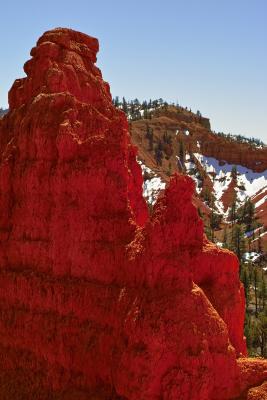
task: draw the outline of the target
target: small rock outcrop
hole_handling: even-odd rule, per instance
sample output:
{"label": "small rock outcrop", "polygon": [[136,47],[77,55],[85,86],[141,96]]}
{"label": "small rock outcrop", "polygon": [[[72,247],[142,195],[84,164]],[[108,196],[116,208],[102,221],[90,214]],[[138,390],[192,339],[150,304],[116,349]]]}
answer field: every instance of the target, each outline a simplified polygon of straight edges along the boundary
{"label": "small rock outcrop", "polygon": [[108,84],[102,80],[101,71],[95,66],[98,40],[69,29],[60,28],[44,33],[31,53],[32,59],[25,64],[26,77],[15,81],[9,93],[10,110],[0,121],[0,208],[0,398],[4,400],[50,399],[203,400],[235,399],[239,396],[254,396],[258,389],[249,389],[259,386],[262,393],[267,375],[267,361],[247,359],[245,340],[243,336],[244,308],[244,293],[238,277],[238,261],[232,253],[217,248],[206,240],[201,221],[191,199],[194,189],[193,181],[186,176],[174,175],[167,189],[158,199],[150,216],[142,195],[142,174],[136,159],[137,149],[131,144],[125,115],[113,106]]}

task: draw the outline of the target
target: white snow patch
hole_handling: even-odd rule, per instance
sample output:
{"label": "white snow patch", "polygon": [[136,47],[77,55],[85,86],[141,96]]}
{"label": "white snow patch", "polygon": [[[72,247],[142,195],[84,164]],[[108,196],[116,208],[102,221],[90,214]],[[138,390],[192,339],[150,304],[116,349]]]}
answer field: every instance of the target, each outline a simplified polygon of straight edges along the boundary
{"label": "white snow patch", "polygon": [[[201,183],[200,179],[198,177],[198,170],[196,165],[193,159],[191,159],[190,155],[187,153],[186,152],[184,166],[185,166],[186,172],[195,182],[196,184],[196,192],[199,194],[201,191],[201,186],[200,188]],[[177,157],[179,160],[180,161],[179,157],[177,155]]]}
{"label": "white snow patch", "polygon": [[243,258],[245,261],[246,262],[254,262],[259,258],[261,254],[256,252],[246,252],[245,254],[244,252]]}
{"label": "white snow patch", "polygon": [[149,168],[139,160],[138,159],[138,163],[140,164],[142,170],[142,174],[148,173],[151,177],[151,179],[148,179],[144,180],[143,185],[143,196],[149,204],[153,205],[155,203],[158,196],[161,190],[165,189],[166,184],[163,182],[161,178],[157,175]]}
{"label": "white snow patch", "polygon": [[224,192],[230,184],[232,178],[231,173],[233,167],[236,167],[237,173],[237,186],[236,188],[237,200],[239,203],[243,203],[247,197],[251,197],[254,196],[265,187],[267,186],[267,170],[260,173],[254,172],[250,169],[246,167],[239,165],[229,164],[225,162],[223,166],[219,165],[219,161],[212,157],[206,157],[199,153],[194,153],[194,155],[198,160],[201,164],[213,182],[214,192],[218,209],[223,208],[220,200]]}

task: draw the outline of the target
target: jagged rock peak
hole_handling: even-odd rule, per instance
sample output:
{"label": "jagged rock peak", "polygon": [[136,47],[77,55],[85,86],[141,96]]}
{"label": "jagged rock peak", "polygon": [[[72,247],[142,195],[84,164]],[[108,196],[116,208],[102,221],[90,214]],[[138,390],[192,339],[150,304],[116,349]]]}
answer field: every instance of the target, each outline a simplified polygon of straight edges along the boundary
{"label": "jagged rock peak", "polygon": [[[59,27],[49,31],[47,31],[41,36],[37,42],[37,46],[38,46],[46,42],[52,42],[82,55],[83,57],[88,58],[93,62],[96,62],[96,55],[99,50],[99,44],[98,39],[80,32],[71,29]],[[34,56],[34,48],[31,55]]]}
{"label": "jagged rock peak", "polygon": [[66,92],[74,96],[81,101],[93,105],[98,109],[106,110],[107,115],[110,116],[110,110],[112,101],[108,84],[102,80],[102,76],[100,70],[94,65],[99,47],[98,40],[94,38],[73,30],[62,28],[58,28],[53,30],[45,32],[38,41],[36,46],[31,51],[32,58],[24,64],[24,70],[28,77],[16,80],[9,93],[9,100],[10,110],[17,108],[26,103],[32,102],[38,95],[58,93]]}

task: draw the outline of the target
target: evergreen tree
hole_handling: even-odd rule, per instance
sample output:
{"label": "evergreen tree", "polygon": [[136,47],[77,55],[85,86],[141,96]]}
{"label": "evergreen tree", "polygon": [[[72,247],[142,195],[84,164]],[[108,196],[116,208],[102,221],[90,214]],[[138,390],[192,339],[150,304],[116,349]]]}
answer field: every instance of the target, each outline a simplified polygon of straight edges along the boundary
{"label": "evergreen tree", "polygon": [[156,109],[158,108],[158,100],[154,100],[152,103],[152,107]]}
{"label": "evergreen tree", "polygon": [[184,164],[185,158],[185,152],[184,145],[183,141],[180,141],[179,144],[179,157],[182,164]]}
{"label": "evergreen tree", "polygon": [[149,151],[153,151],[154,137],[153,129],[147,125],[146,136],[147,140],[148,138],[149,144]]}
{"label": "evergreen tree", "polygon": [[265,308],[263,312],[260,314],[258,319],[256,323],[256,336],[258,343],[260,347],[261,354],[259,354],[263,357],[267,357],[267,308]]}
{"label": "evergreen tree", "polygon": [[119,102],[119,98],[117,95],[114,100],[113,101],[113,102],[116,108],[117,107],[118,107],[120,103]]}
{"label": "evergreen tree", "polygon": [[128,111],[128,106],[126,101],[124,97],[123,96],[122,104],[122,108],[125,113],[126,115]]}
{"label": "evergreen tree", "polygon": [[163,135],[163,139],[164,143],[171,145],[172,143],[172,138],[171,134],[170,136],[166,130]]}
{"label": "evergreen tree", "polygon": [[245,202],[243,206],[238,210],[237,216],[240,223],[242,223],[246,225],[246,231],[251,231],[252,229],[254,233],[255,224],[256,220],[255,215],[255,206],[249,197]]}
{"label": "evergreen tree", "polygon": [[135,106],[133,101],[131,101],[130,104],[130,115],[133,120],[134,118],[135,110]]}
{"label": "evergreen tree", "polygon": [[237,178],[237,168],[234,164],[233,168],[232,166],[231,175],[234,180]]}
{"label": "evergreen tree", "polygon": [[247,346],[248,350],[250,355],[254,355],[252,354],[253,340],[253,326],[252,326],[250,314],[247,311],[245,315],[245,320],[244,333],[246,338]]}
{"label": "evergreen tree", "polygon": [[162,143],[163,142],[159,141],[156,147],[155,152],[155,157],[157,165],[162,165],[163,153],[163,148]]}
{"label": "evergreen tree", "polygon": [[146,108],[142,111],[145,111],[143,113],[143,117],[144,119],[148,119],[148,112]]}
{"label": "evergreen tree", "polygon": [[[222,219],[222,216],[219,214],[215,212],[214,207],[214,200],[213,200],[211,206],[211,210],[212,210],[210,218],[210,223],[211,235],[211,239],[214,243],[214,231],[217,229],[219,229]],[[211,197],[213,198],[213,196]]]}
{"label": "evergreen tree", "polygon": [[258,315],[258,298],[259,292],[258,294],[259,288],[259,276],[258,272],[257,267],[254,267],[253,270],[253,283],[254,287],[255,305],[255,312],[256,318]]}
{"label": "evergreen tree", "polygon": [[239,260],[241,261],[244,253],[245,251],[245,245],[244,234],[241,225],[237,224],[235,224],[232,231],[232,237],[231,248],[236,254]]}
{"label": "evergreen tree", "polygon": [[236,199],[235,197],[230,207],[230,209],[229,218],[232,224],[232,228],[233,226],[233,225],[236,220]]}
{"label": "evergreen tree", "polygon": [[261,300],[261,304],[262,310],[264,310],[266,302],[266,284],[265,279],[264,272],[262,269],[261,274],[261,281],[260,288],[259,299]]}
{"label": "evergreen tree", "polygon": [[205,231],[206,235],[209,240],[212,240],[212,234],[210,226],[206,226]]}
{"label": "evergreen tree", "polygon": [[204,187],[204,188],[201,193],[201,196],[205,202],[209,205],[211,205],[213,201],[212,199],[212,195],[210,191],[207,187]]}
{"label": "evergreen tree", "polygon": [[145,110],[147,110],[148,106],[147,101],[143,101],[142,105],[142,109]]}
{"label": "evergreen tree", "polygon": [[244,286],[244,289],[246,301],[246,309],[247,309],[250,302],[250,281],[249,276],[248,269],[246,265],[241,263],[240,267],[241,269],[241,274],[240,278]]}
{"label": "evergreen tree", "polygon": [[228,238],[227,231],[226,227],[224,227],[223,238],[223,247],[226,248],[227,248]]}

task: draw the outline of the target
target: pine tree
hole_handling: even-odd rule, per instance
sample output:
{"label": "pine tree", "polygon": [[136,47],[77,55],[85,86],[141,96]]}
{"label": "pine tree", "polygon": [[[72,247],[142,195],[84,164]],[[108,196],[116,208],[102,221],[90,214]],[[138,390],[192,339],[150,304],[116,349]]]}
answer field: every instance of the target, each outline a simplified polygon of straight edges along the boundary
{"label": "pine tree", "polygon": [[148,112],[146,108],[143,110],[143,117],[144,119],[148,119]]}
{"label": "pine tree", "polygon": [[249,197],[245,202],[243,206],[238,210],[238,215],[237,215],[239,222],[245,224],[246,226],[246,231],[251,231],[252,229],[254,233],[254,231],[256,218],[255,217],[255,206]]}
{"label": "pine tree", "polygon": [[214,198],[212,195],[211,210],[210,223],[211,235],[211,239],[214,243],[214,231],[219,228],[221,223],[222,217],[221,215],[215,212],[214,207]]}
{"label": "pine tree", "polygon": [[266,302],[266,284],[265,279],[264,272],[262,269],[261,277],[260,294],[260,298],[261,302],[262,310],[264,310]]}
{"label": "pine tree", "polygon": [[172,143],[172,139],[171,134],[170,136],[166,130],[163,135],[163,139],[164,143],[171,145]]}
{"label": "pine tree", "polygon": [[142,109],[145,110],[146,109],[147,111],[148,106],[147,101],[143,101],[142,105]]}
{"label": "pine tree", "polygon": [[155,152],[155,157],[157,165],[160,165],[161,167],[162,163],[163,155],[163,151],[162,151],[163,149],[161,141],[159,141],[156,147]]}
{"label": "pine tree", "polygon": [[119,105],[119,98],[120,97],[116,96],[113,102],[114,102],[115,107],[118,107]]}
{"label": "pine tree", "polygon": [[239,260],[241,261],[244,253],[245,251],[245,243],[243,231],[241,225],[237,224],[235,224],[232,231],[232,237],[231,248],[236,254]]}
{"label": "pine tree", "polygon": [[123,111],[127,114],[128,110],[128,106],[126,101],[124,97],[123,96],[122,103],[122,107]]}
{"label": "pine tree", "polygon": [[226,227],[224,227],[223,238],[223,247],[226,248],[227,248],[227,244],[228,238],[227,231]]}
{"label": "pine tree", "polygon": [[230,207],[230,209],[229,218],[232,224],[232,228],[233,226],[233,225],[236,219],[236,199],[235,197]]}
{"label": "pine tree", "polygon": [[267,308],[265,308],[263,312],[260,314],[256,324],[256,330],[260,347],[261,352],[260,356],[265,357],[267,356]]}
{"label": "pine tree", "polygon": [[185,156],[185,152],[184,145],[183,141],[180,141],[179,144],[179,157],[182,164],[184,164]]}
{"label": "pine tree", "polygon": [[153,151],[154,141],[154,136],[153,129],[147,125],[146,136],[147,140],[148,138],[149,144],[149,151]]}
{"label": "pine tree", "polygon": [[255,305],[255,315],[257,318],[258,314],[258,299],[259,281],[259,277],[257,267],[254,267],[253,272],[253,283],[254,287]]}
{"label": "pine tree", "polygon": [[210,227],[211,226],[207,226],[205,229],[205,231],[206,235],[209,240],[212,240],[212,233]]}
{"label": "pine tree", "polygon": [[246,309],[247,309],[250,302],[250,282],[248,270],[246,265],[241,263],[240,267],[241,271],[240,278],[244,286],[244,289],[246,301]]}
{"label": "pine tree", "polygon": [[246,311],[245,317],[245,321],[244,332],[246,339],[248,350],[250,355],[252,355],[253,337],[253,327],[252,327],[250,314],[247,312]]}
{"label": "pine tree", "polygon": [[210,206],[211,206],[214,201],[214,196],[207,187],[204,187],[201,193],[201,196],[206,203]]}
{"label": "pine tree", "polygon": [[232,166],[231,175],[234,180],[237,178],[237,168],[234,164],[233,168]]}

